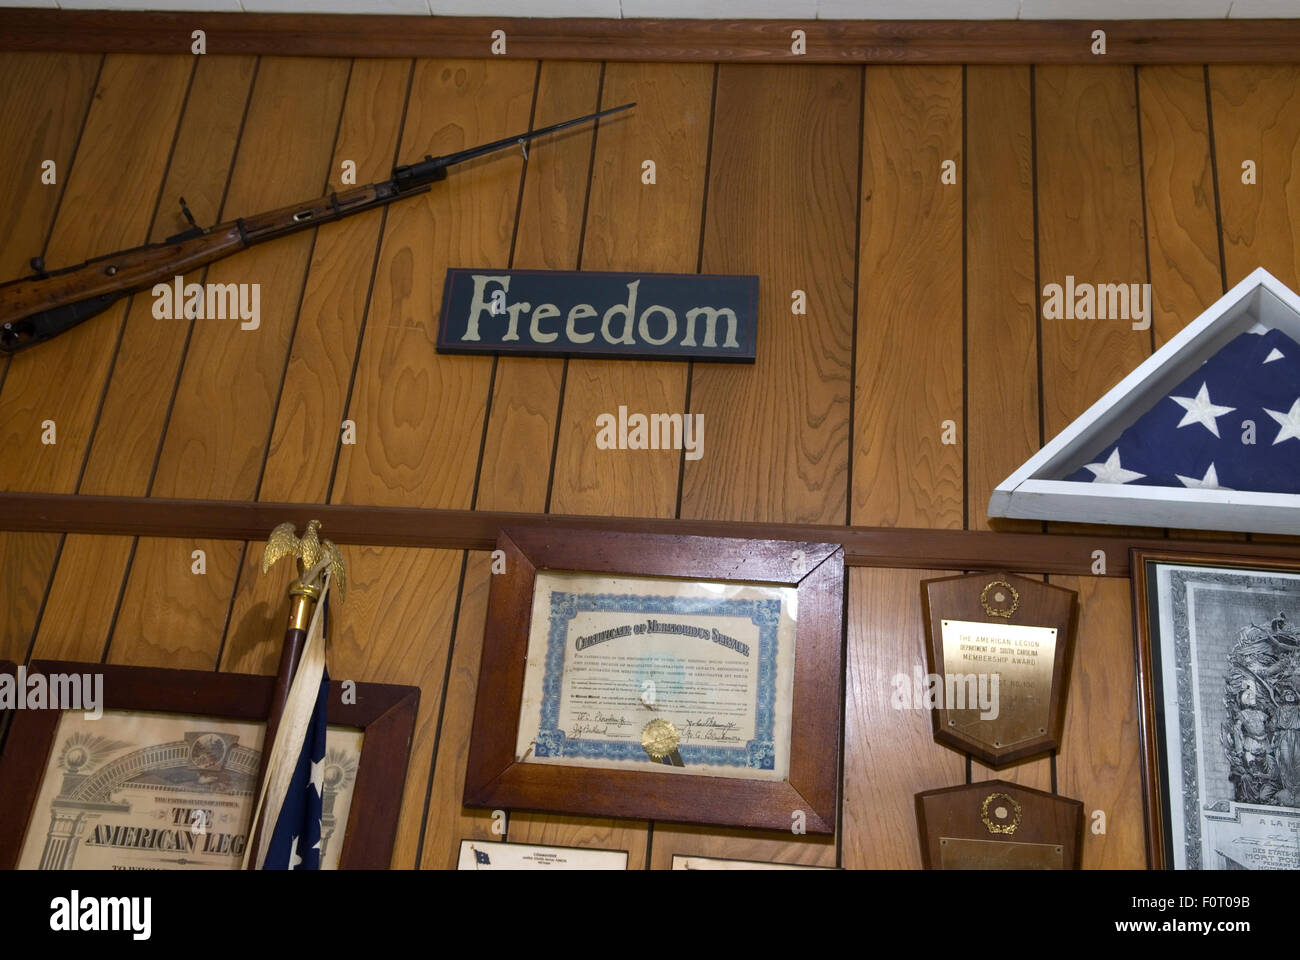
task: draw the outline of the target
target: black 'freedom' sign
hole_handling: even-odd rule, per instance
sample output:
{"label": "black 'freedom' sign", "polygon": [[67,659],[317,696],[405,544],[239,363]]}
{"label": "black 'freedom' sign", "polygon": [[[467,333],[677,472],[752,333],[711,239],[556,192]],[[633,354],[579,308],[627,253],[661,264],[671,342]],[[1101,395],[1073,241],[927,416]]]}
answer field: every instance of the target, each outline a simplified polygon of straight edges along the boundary
{"label": "black 'freedom' sign", "polygon": [[588,355],[629,359],[685,359],[750,362],[755,360],[758,284],[757,276],[510,270],[451,268],[447,272],[437,344],[440,352],[553,355]]}

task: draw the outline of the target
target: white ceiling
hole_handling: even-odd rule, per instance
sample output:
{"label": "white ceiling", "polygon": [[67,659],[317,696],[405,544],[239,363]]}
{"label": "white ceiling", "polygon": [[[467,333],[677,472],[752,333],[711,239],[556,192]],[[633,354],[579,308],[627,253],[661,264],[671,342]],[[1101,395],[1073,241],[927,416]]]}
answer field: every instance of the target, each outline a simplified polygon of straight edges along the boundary
{"label": "white ceiling", "polygon": [[0,0],[0,6],[74,9],[177,10],[312,13],[403,14],[469,16],[540,17],[779,19],[1057,19],[1300,18],[1300,0],[729,0],[478,0]]}

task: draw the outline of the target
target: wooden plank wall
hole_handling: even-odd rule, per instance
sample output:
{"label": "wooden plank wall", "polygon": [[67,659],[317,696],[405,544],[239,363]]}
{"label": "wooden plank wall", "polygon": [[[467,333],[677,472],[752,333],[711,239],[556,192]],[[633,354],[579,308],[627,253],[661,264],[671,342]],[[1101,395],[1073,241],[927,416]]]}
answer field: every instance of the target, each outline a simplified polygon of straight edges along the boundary
{"label": "wooden plank wall", "polygon": [[[3,54],[0,67],[10,111],[0,134],[0,275],[17,277],[34,254],[56,267],[177,231],[181,194],[202,222],[254,213],[341,186],[343,163],[353,161],[360,182],[382,178],[396,159],[435,154],[633,99],[635,112],[457,172],[435,191],[391,208],[248,251],[209,268],[208,279],[262,284],[262,327],[156,319],[141,295],[42,347],[0,362],[0,489],[564,512],[568,513],[985,529],[991,488],[1226,289],[1259,264],[1300,288],[1300,69],[1288,66],[796,66]],[[57,657],[262,673],[275,669],[286,575],[258,574],[258,543],[0,533],[0,658]],[[954,571],[861,569],[849,572],[841,830],[832,839],[508,812],[506,839],[628,849],[632,867],[666,868],[674,852],[864,868],[919,866],[912,793],[997,774],[931,741],[928,716],[890,709],[891,677],[923,662],[918,581]],[[330,669],[337,678],[420,684],[422,695],[393,866],[448,868],[462,837],[499,841],[490,813],[459,806],[490,575],[486,555],[441,550],[349,548],[350,595],[335,620]],[[432,349],[442,280],[447,265],[758,273],[761,293],[759,360],[754,366],[442,356]],[[1144,864],[1128,580],[1054,577],[1083,601],[1063,749],[1000,776],[1081,799],[1108,827],[1085,838],[1086,867],[1130,867]],[[1069,275],[1097,282],[1152,282],[1155,320],[1147,332],[1123,322],[1042,321],[1038,290]],[[703,412],[706,455],[596,449],[593,418],[620,405],[642,412]],[[355,423],[356,445],[339,443],[343,420]],[[40,183],[42,161],[55,161],[56,183]],[[795,290],[807,294],[806,314],[790,310]],[[55,420],[57,443],[41,443],[45,421]],[[655,161],[655,183],[642,183],[643,161]]]}

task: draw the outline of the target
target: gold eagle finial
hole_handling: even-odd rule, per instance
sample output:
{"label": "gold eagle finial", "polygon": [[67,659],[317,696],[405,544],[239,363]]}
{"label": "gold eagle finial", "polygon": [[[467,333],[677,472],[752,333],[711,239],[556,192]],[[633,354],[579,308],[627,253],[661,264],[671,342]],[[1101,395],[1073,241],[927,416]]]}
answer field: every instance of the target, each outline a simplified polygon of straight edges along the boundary
{"label": "gold eagle finial", "polygon": [[345,599],[346,579],[343,560],[336,546],[330,541],[319,537],[320,521],[314,519],[308,522],[303,538],[297,537],[295,524],[287,521],[276,526],[272,531],[264,550],[261,566],[264,575],[280,558],[287,556],[294,557],[298,560],[299,579],[308,587],[316,585],[321,580],[324,569],[328,568],[333,586],[338,592],[340,603]]}

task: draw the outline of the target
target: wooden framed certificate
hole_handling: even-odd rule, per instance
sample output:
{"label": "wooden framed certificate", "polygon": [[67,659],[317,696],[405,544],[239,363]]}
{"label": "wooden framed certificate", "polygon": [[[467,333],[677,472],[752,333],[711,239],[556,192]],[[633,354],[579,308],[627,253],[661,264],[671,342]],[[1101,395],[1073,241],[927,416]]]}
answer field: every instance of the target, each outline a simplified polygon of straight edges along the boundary
{"label": "wooden framed certificate", "polygon": [[[0,663],[0,687],[11,694],[0,701],[13,712],[0,763],[0,868],[150,870],[239,869],[249,837],[266,717],[271,702],[273,677],[74,662],[34,661],[27,666]],[[345,698],[342,682],[332,680],[322,781],[322,868],[388,868],[391,858],[420,690],[405,686],[357,682]],[[72,687],[82,678],[95,678],[95,710],[55,702],[45,692]]]}
{"label": "wooden framed certificate", "polygon": [[839,545],[528,528],[503,531],[497,543],[506,569],[493,577],[465,795],[465,804],[833,833],[841,699],[843,554]]}

